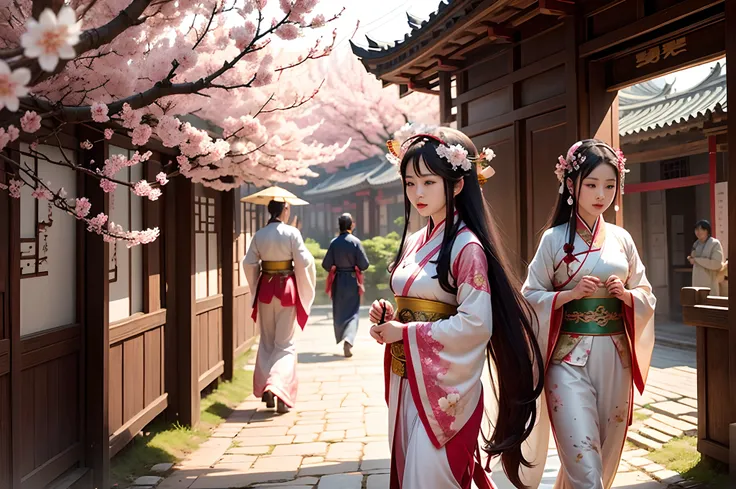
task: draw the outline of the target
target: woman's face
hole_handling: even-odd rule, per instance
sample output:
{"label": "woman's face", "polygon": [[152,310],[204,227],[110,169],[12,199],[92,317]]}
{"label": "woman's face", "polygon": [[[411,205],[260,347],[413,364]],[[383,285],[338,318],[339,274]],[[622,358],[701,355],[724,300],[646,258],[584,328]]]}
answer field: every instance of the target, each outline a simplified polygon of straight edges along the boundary
{"label": "woman's face", "polygon": [[580,188],[578,198],[578,211],[583,218],[587,217],[595,219],[609,208],[615,198],[617,181],[616,178],[616,171],[613,165],[604,163],[597,166],[580,184]]}
{"label": "woman's face", "polygon": [[695,230],[695,234],[698,239],[702,241],[703,241],[707,240],[708,236],[708,231],[705,229],[701,227],[696,227]]}
{"label": "woman's face", "polygon": [[407,197],[413,206],[421,216],[425,217],[442,216],[444,219],[445,211],[445,192],[443,179],[439,176],[431,173],[422,159],[419,165],[419,175],[415,172],[414,165],[407,164],[405,182]]}

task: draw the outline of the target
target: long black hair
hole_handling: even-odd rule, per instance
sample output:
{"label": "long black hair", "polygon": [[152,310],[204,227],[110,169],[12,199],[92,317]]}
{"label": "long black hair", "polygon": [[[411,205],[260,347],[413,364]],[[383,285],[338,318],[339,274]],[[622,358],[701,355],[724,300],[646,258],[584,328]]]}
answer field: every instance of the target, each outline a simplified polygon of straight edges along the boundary
{"label": "long black hair", "polygon": [[[536,400],[543,390],[543,360],[532,325],[535,314],[517,288],[512,285],[511,273],[499,248],[494,225],[479,184],[476,166],[471,164],[471,170],[453,169],[447,160],[438,156],[436,150],[440,142],[431,137],[419,137],[411,141],[400,165],[401,179],[405,183],[407,166],[412,164],[416,174],[420,175],[420,166],[423,161],[429,171],[443,179],[445,192],[446,220],[443,238],[437,262],[437,278],[442,289],[451,294],[457,294],[457,288],[451,284],[451,252],[462,221],[479,240],[486,256],[492,308],[493,333],[486,349],[486,358],[490,369],[492,361],[496,368],[499,411],[494,431],[488,438],[483,434],[484,442],[483,450],[490,456],[501,455],[503,466],[511,482],[517,487],[524,487],[519,474],[520,465],[531,466],[522,455],[521,445],[529,436],[537,418]],[[461,144],[471,157],[478,157],[478,150],[465,134],[451,128],[438,128],[433,135],[448,145]],[[404,183],[405,223],[400,246],[392,268],[400,261],[404,249],[412,207]],[[455,183],[464,179],[464,186],[458,195],[454,196]],[[460,220],[454,221],[455,210],[459,215]]]}
{"label": "long black hair", "polygon": [[[578,197],[583,180],[588,177],[595,168],[604,163],[613,165],[616,176],[616,192],[614,196],[614,203],[619,196],[621,189],[620,173],[617,165],[619,156],[616,150],[606,143],[597,139],[586,139],[572,146],[565,157],[566,162],[573,170],[569,173],[565,172],[557,202],[544,230],[564,224],[568,224],[568,234],[565,248],[567,254],[572,254],[577,225]],[[573,182],[572,195],[567,184],[567,177]]]}

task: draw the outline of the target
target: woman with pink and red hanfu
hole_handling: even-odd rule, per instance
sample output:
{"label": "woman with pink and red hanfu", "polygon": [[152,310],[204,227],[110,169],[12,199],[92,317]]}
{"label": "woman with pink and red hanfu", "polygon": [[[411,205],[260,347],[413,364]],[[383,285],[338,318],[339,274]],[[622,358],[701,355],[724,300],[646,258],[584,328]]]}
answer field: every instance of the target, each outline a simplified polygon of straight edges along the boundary
{"label": "woman with pink and red hanfu", "polygon": [[[498,397],[499,409],[494,431],[485,440],[483,450],[491,456],[500,455],[510,481],[521,488],[520,466],[525,463],[521,448],[537,417],[537,399],[542,393],[542,358],[532,327],[532,312],[511,282],[501,259],[479,182],[491,176],[494,170],[486,164],[494,154],[491,150],[478,151],[467,136],[451,128],[425,128],[402,143],[390,142],[389,149],[399,165],[405,193],[405,223],[409,223],[413,208],[430,222],[424,229],[407,237],[406,227],[396,260],[391,267],[390,287],[395,295],[396,307],[384,300],[376,301],[371,307],[372,335],[379,343],[386,344],[385,376],[391,450],[390,489],[470,488],[473,480],[478,488],[494,487],[482,467],[478,441],[484,409],[484,396]],[[481,380],[485,366],[492,364],[496,372],[495,392],[484,392]]]}
{"label": "woman with pink and red hanfu", "polygon": [[604,221],[603,215],[623,189],[625,160],[621,152],[598,140],[590,139],[573,144],[565,157],[560,156],[556,171],[560,186],[560,195],[549,227],[543,235],[522,290],[523,295],[533,306],[540,322],[539,343],[546,356],[545,395],[552,428],[562,465],[555,488],[608,489],[613,483],[632,417],[633,387],[643,392],[654,345],[654,316],[656,300],[633,240],[625,229]]}

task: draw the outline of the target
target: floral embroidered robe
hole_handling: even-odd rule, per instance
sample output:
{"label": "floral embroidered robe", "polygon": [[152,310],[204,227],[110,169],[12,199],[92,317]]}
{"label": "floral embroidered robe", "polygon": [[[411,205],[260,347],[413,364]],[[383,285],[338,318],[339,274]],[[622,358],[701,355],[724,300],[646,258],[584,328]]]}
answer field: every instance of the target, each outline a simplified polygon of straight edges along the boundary
{"label": "floral embroidered robe", "polygon": [[[386,351],[385,371],[387,400],[390,410],[390,442],[392,446],[391,488],[438,487],[469,488],[473,478],[480,488],[491,487],[490,482],[475,461],[482,411],[483,390],[480,378],[484,367],[485,352],[492,330],[490,291],[487,278],[488,268],[486,258],[478,239],[461,224],[451,255],[452,282],[458,286],[457,294],[451,294],[443,290],[435,277],[437,273],[436,264],[444,233],[444,221],[431,232],[426,228],[407,238],[404,254],[391,275],[391,288],[396,296],[424,299],[457,306],[457,313],[449,318],[430,322],[408,322],[403,333],[407,379],[392,373],[389,346]],[[426,443],[419,447],[411,441],[413,434],[407,432],[407,424],[426,432]],[[421,422],[411,419],[402,403],[409,403]],[[407,452],[412,450],[421,451],[421,456]]]}
{"label": "floral embroidered robe", "polygon": [[[569,232],[566,224],[545,231],[521,291],[534,308],[539,320],[538,342],[546,358],[547,380],[545,388],[546,402],[553,419],[560,408],[571,419],[578,419],[577,408],[596,412],[595,407],[581,405],[586,403],[580,399],[566,399],[555,391],[559,384],[550,381],[549,365],[565,365],[582,369],[596,368],[602,362],[614,361],[603,354],[595,355],[596,350],[607,346],[620,361],[619,365],[626,374],[626,386],[619,386],[625,400],[616,400],[612,395],[609,402],[626,407],[626,412],[611,412],[609,420],[601,420],[601,424],[612,420],[618,433],[607,437],[621,441],[621,447],[588,447],[603,456],[603,486],[610,487],[618,465],[627,427],[631,423],[633,386],[643,393],[650,364],[654,343],[654,316],[656,300],[632,238],[623,228],[606,223],[601,216],[592,230],[578,218],[574,247],[574,260],[566,259],[564,248]],[[573,289],[585,275],[597,276],[604,283],[612,275],[617,275],[632,294],[632,307],[622,306],[625,333],[611,336],[592,336],[561,333],[564,308],[554,309],[559,292]],[[572,462],[561,457],[563,467],[555,488],[575,487],[564,476],[565,465],[579,463],[582,450]],[[611,297],[603,284],[591,297]],[[561,436],[553,421],[552,425],[559,447]],[[610,383],[615,376],[603,374],[603,383]],[[549,422],[545,420],[539,423],[539,429],[543,431]],[[539,439],[545,436],[544,432],[535,434]],[[584,441],[575,446],[586,445]]]}

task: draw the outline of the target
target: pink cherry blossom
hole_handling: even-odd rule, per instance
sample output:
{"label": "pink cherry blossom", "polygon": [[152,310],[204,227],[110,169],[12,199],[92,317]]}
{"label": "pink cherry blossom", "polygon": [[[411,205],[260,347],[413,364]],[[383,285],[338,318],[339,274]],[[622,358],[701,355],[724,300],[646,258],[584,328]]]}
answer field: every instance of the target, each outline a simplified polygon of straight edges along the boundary
{"label": "pink cherry blossom", "polygon": [[156,179],[157,181],[161,186],[165,186],[169,181],[167,178],[167,174],[163,172],[161,172],[156,175]]}
{"label": "pink cherry blossom", "polygon": [[103,213],[99,213],[98,215],[92,218],[87,221],[88,225],[88,231],[93,232],[100,234],[102,233],[103,227],[108,221],[108,216]]}
{"label": "pink cherry blossom", "polygon": [[41,200],[52,200],[53,196],[51,192],[47,189],[43,187],[38,187],[31,193],[32,197]]}
{"label": "pink cherry blossom", "polygon": [[125,103],[123,106],[123,111],[119,114],[122,120],[122,125],[128,129],[132,129],[138,126],[140,122],[142,114],[139,112],[132,109],[129,104]]}
{"label": "pink cherry blossom", "polygon": [[80,146],[81,148],[86,150],[90,150],[93,148],[93,144],[88,140],[86,140],[82,142],[81,141]]}
{"label": "pink cherry blossom", "polygon": [[104,130],[104,137],[106,140],[110,140],[113,136],[114,134],[114,130],[109,128],[108,128]]}
{"label": "pink cherry blossom", "polygon": [[152,129],[149,125],[145,124],[141,124],[134,129],[132,133],[132,143],[137,146],[144,146],[148,141],[152,133]]}
{"label": "pink cherry blossom", "polygon": [[38,59],[39,64],[44,71],[50,72],[54,71],[60,59],[71,59],[77,56],[73,47],[79,40],[81,23],[77,21],[75,11],[70,6],[62,6],[57,15],[51,8],[44,9],[37,21],[31,18],[26,21],[26,31],[21,37],[21,44],[24,49],[25,56]]}
{"label": "pink cherry blossom", "polygon": [[17,140],[20,134],[20,133],[19,129],[15,126],[14,125],[10,125],[6,131],[10,138],[11,142]]}
{"label": "pink cherry blossom", "polygon": [[109,121],[108,112],[108,108],[106,104],[97,102],[93,104],[91,110],[92,119],[96,122],[103,123]]}
{"label": "pink cherry blossom", "polygon": [[311,23],[312,27],[316,27],[315,28],[324,26],[326,22],[325,19],[324,15],[320,14],[313,18]]}
{"label": "pink cherry blossom", "polygon": [[19,110],[19,98],[28,94],[29,90],[27,86],[31,79],[32,74],[30,70],[26,68],[19,68],[11,71],[9,65],[4,61],[0,59],[0,111],[5,107],[12,112]]}
{"label": "pink cherry blossom", "polygon": [[285,24],[281,26],[276,30],[276,35],[285,40],[293,40],[299,37],[300,32],[299,27],[294,24]]}
{"label": "pink cherry blossom", "polygon": [[16,179],[10,179],[8,191],[10,196],[17,199],[21,196],[20,190],[23,185],[23,181]]}
{"label": "pink cherry blossom", "polygon": [[75,199],[75,215],[79,218],[85,218],[89,214],[91,207],[91,202],[85,197]]}
{"label": "pink cherry blossom", "polygon": [[112,193],[115,191],[117,187],[117,183],[111,181],[107,179],[102,179],[100,182],[100,186],[106,194],[107,193]]}
{"label": "pink cherry blossom", "polygon": [[34,133],[41,128],[41,117],[34,111],[27,111],[21,119],[21,126],[24,132],[30,133]]}
{"label": "pink cherry blossom", "polygon": [[2,151],[7,145],[11,140],[11,137],[4,129],[0,128],[0,151]]}

